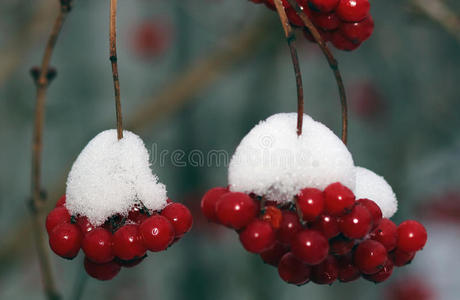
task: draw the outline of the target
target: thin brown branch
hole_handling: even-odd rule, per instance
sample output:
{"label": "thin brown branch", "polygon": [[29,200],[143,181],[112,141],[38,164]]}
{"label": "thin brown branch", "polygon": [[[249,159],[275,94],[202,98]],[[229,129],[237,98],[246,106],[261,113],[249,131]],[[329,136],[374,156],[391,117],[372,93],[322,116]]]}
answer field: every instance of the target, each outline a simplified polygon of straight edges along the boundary
{"label": "thin brown branch", "polygon": [[275,0],[274,3],[280,19],[290,51],[292,61],[294,69],[296,81],[297,93],[298,98],[297,113],[297,135],[301,136],[302,132],[303,119],[304,101],[302,79],[298,57],[295,44],[295,35],[290,24],[283,5],[281,0]]}
{"label": "thin brown branch", "polygon": [[295,9],[298,15],[302,20],[307,28],[310,32],[322,51],[326,58],[334,74],[338,88],[339,92],[341,105],[342,115],[342,140],[344,144],[347,144],[348,120],[348,113],[346,93],[341,74],[338,67],[338,63],[313,23],[311,21],[309,17],[304,13],[302,8],[298,4],[295,0],[287,0],[291,6]]}
{"label": "thin brown branch", "polygon": [[60,297],[56,288],[47,247],[45,235],[43,229],[45,195],[42,191],[41,184],[41,162],[43,143],[43,131],[45,115],[45,108],[46,94],[49,83],[48,71],[50,67],[50,63],[54,48],[60,32],[70,9],[70,1],[66,2],[62,1],[60,10],[48,40],[43,57],[38,78],[34,78],[36,86],[36,104],[32,151],[32,197],[31,208],[34,223],[33,226],[38,255],[45,292],[49,299],[59,299]]}
{"label": "thin brown branch", "polygon": [[120,88],[118,70],[117,58],[116,35],[116,28],[117,6],[117,0],[110,0],[110,58],[112,70],[114,87],[115,99],[116,114],[117,132],[118,140],[123,138],[122,113],[121,109]]}
{"label": "thin brown branch", "polygon": [[436,22],[437,22],[449,33],[459,41],[460,41],[460,19],[458,15],[456,15],[454,11],[448,7],[444,1],[440,0],[411,0],[412,4],[427,16]]}

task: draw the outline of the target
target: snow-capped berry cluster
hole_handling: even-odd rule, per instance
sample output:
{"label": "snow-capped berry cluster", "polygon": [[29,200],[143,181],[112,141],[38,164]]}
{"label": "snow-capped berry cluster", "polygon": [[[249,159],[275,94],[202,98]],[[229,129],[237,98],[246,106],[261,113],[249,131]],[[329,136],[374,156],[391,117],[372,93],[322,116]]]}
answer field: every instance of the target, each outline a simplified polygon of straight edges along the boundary
{"label": "snow-capped berry cluster", "polygon": [[310,281],[321,284],[329,284],[337,280],[344,282],[355,280],[361,276],[371,281],[378,282],[384,281],[391,275],[394,265],[401,266],[410,262],[427,241],[427,234],[423,226],[416,221],[405,221],[397,227],[389,218],[397,211],[397,201],[391,186],[381,177],[369,170],[355,166],[351,155],[344,144],[324,125],[304,114],[301,136],[296,135],[297,113],[283,113],[274,115],[259,123],[243,138],[229,164],[229,186],[225,188],[220,187],[209,190],[202,199],[201,205],[203,213],[209,220],[237,230],[242,244],[249,252],[260,254],[264,261],[277,267],[281,278],[287,282],[300,285]]}
{"label": "snow-capped berry cluster", "polygon": [[397,226],[390,220],[382,217],[382,213],[379,207],[374,201],[367,199],[356,199],[352,191],[340,183],[333,183],[323,191],[313,188],[305,188],[296,197],[296,203],[278,204],[272,201],[264,202],[263,197],[236,192],[230,192],[228,188],[218,187],[209,190],[204,196],[201,203],[202,211],[209,220],[237,230],[242,245],[249,252],[259,254],[263,261],[278,268],[279,275],[285,281],[292,284],[301,285],[310,281],[320,284],[330,284],[337,280],[344,282],[356,280],[361,276],[369,281],[382,282],[392,275],[393,267],[407,265],[415,257],[415,252],[421,250],[425,244],[428,235],[422,225],[415,221],[406,221]]}
{"label": "snow-capped berry cluster", "polygon": [[[325,41],[330,41],[337,49],[349,51],[357,49],[361,44],[371,36],[374,28],[374,23],[370,13],[370,4],[369,0],[295,0],[298,4],[309,17],[321,34]],[[314,43],[313,37],[297,14],[294,8],[289,4],[287,0],[282,0],[288,19],[293,26],[304,28],[305,37]],[[255,3],[262,3],[272,10],[276,10],[273,0],[250,0]]]}
{"label": "snow-capped berry cluster", "polygon": [[65,194],[57,203],[55,208],[48,215],[46,221],[46,228],[49,235],[49,243],[52,250],[58,255],[67,259],[74,259],[82,248],[85,255],[84,267],[89,275],[100,280],[109,280],[116,276],[122,267],[131,267],[141,262],[146,256],[147,250],[154,252],[163,251],[189,231],[192,225],[192,217],[188,208],[181,204],[171,202],[160,212],[153,213],[142,207],[134,207],[126,217],[119,215],[113,216],[100,226],[93,226],[86,216],[71,216],[65,205],[66,199]]}
{"label": "snow-capped berry cluster", "polygon": [[47,215],[46,224],[51,249],[62,258],[73,259],[82,249],[85,254],[84,266],[89,275],[100,280],[109,280],[116,276],[122,267],[131,267],[141,262],[146,256],[147,250],[154,252],[165,250],[190,230],[193,222],[191,213],[185,205],[172,202],[166,197],[166,189],[151,172],[148,153],[141,139],[130,131],[124,131],[124,137],[118,141],[116,130],[108,130],[97,135],[82,151],[72,167],[68,177],[66,194],[58,202],[55,208]]}

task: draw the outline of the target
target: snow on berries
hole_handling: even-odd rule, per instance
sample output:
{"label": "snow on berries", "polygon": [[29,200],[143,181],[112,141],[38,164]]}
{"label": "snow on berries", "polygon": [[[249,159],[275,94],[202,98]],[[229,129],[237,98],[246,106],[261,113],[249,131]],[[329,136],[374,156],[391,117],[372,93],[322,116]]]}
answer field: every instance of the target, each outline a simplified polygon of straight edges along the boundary
{"label": "snow on berries", "polygon": [[[351,51],[356,49],[373,34],[374,24],[370,11],[370,0],[295,0],[312,22],[318,30],[325,42],[330,42],[338,49],[347,51]],[[286,12],[286,14],[292,26],[298,27],[302,28],[307,39],[314,42],[313,37],[293,8],[287,0],[281,0]],[[255,3],[264,3],[269,9],[276,10],[273,0],[250,0]]]}
{"label": "snow on berries", "polygon": [[272,116],[256,125],[242,140],[230,162],[228,173],[229,186],[212,188],[203,197],[201,203],[202,213],[212,222],[218,223],[237,231],[241,244],[248,252],[259,254],[264,262],[277,268],[280,278],[290,284],[302,285],[310,281],[319,284],[331,284],[335,281],[348,282],[361,278],[377,283],[384,281],[391,276],[394,268],[409,264],[417,252],[423,248],[427,240],[427,233],[422,224],[412,220],[405,221],[398,226],[389,219],[397,211],[397,201],[391,186],[381,177],[369,170],[355,166],[351,155],[344,144],[324,125],[304,114],[302,135],[296,136],[296,114],[283,113]]}
{"label": "snow on berries", "polygon": [[116,130],[107,130],[97,135],[82,151],[75,162],[68,176],[66,194],[58,200],[55,208],[47,215],[46,224],[51,249],[62,258],[73,259],[82,249],[85,255],[84,268],[89,275],[100,280],[109,280],[116,276],[122,267],[132,267],[143,261],[149,251],[156,252],[165,250],[190,230],[193,222],[191,214],[187,207],[179,203],[174,203],[167,198],[165,187],[151,171],[148,152],[142,140],[136,135],[128,131],[124,131],[124,137],[118,141]]}

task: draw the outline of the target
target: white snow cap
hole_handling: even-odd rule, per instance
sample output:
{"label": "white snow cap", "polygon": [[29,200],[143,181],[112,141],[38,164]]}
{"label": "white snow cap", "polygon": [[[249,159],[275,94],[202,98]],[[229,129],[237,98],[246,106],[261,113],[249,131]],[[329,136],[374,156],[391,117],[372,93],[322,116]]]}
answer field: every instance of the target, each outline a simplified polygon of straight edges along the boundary
{"label": "white snow cap", "polygon": [[102,224],[110,217],[116,214],[127,215],[130,209],[141,201],[149,210],[161,210],[166,204],[167,198],[165,186],[158,182],[157,176],[153,175],[150,166],[148,151],[140,137],[128,131],[123,131],[123,138],[118,141],[116,130],[107,130],[100,133],[87,144],[74,163],[67,179],[66,200],[66,207],[72,215],[82,215],[87,217],[94,226],[98,226]]}
{"label": "white snow cap", "polygon": [[395,194],[390,186],[384,178],[367,169],[360,167],[356,167],[356,184],[355,193],[356,199],[360,199],[365,198],[372,200],[379,206],[382,212],[384,218],[388,218],[392,217],[397,210],[398,204]]}
{"label": "white snow cap", "polygon": [[273,201],[282,202],[292,201],[294,196],[298,194],[301,189],[308,187],[322,189],[335,182],[340,182],[351,189],[355,189],[355,168],[351,154],[341,140],[329,129],[324,125],[315,121],[306,114],[303,118],[302,136],[296,136],[297,113],[281,113],[272,116],[256,125],[243,139],[237,148],[230,162],[229,168],[228,179],[231,191],[257,194]]}

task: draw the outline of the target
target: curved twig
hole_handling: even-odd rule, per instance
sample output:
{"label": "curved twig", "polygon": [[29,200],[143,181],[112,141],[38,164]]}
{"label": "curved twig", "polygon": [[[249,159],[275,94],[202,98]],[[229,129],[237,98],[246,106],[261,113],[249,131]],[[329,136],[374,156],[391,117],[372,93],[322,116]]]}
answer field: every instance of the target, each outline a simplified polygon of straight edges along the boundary
{"label": "curved twig", "polygon": [[60,297],[56,288],[47,247],[45,241],[46,241],[43,229],[44,210],[45,206],[44,204],[46,195],[42,192],[41,185],[41,157],[43,145],[43,131],[44,123],[46,94],[51,78],[49,75],[50,63],[54,48],[60,32],[67,15],[71,8],[71,1],[67,1],[61,0],[61,8],[47,42],[41,65],[39,72],[34,78],[36,86],[36,103],[32,153],[32,199],[30,207],[33,215],[34,224],[33,228],[34,232],[45,292],[48,299],[59,299]]}
{"label": "curved twig", "polygon": [[327,46],[325,42],[316,28],[309,18],[295,0],[287,0],[291,6],[295,9],[298,15],[302,20],[307,28],[310,32],[322,51],[326,58],[334,74],[337,84],[340,96],[341,105],[342,113],[342,140],[344,144],[347,144],[348,118],[347,100],[344,86],[341,74],[338,67],[338,64],[332,53]]}

